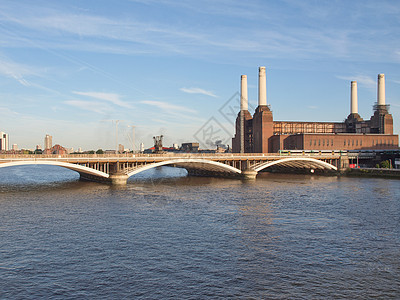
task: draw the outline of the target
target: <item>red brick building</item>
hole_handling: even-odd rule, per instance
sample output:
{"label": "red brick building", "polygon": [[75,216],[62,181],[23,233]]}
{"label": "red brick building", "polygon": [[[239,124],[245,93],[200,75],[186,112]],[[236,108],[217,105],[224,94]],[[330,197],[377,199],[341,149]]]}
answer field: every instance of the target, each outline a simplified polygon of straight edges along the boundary
{"label": "red brick building", "polygon": [[[242,75],[241,109],[236,120],[236,131],[232,143],[232,152],[237,153],[272,153],[281,150],[361,150],[398,149],[398,135],[393,134],[393,118],[389,111],[389,105],[385,105],[385,81],[383,73],[378,75],[378,100],[374,108],[374,113],[369,120],[363,120],[358,113],[357,84],[354,80],[351,84],[351,112],[344,122],[308,122],[274,121],[271,109],[266,103],[266,89],[265,68],[261,67],[259,75],[259,105],[252,116],[247,109],[247,85],[247,77]],[[260,95],[265,98],[260,100]]]}
{"label": "red brick building", "polygon": [[65,148],[58,144],[55,145],[49,149],[45,149],[43,152],[43,154],[56,154],[61,155],[68,154],[68,152]]}

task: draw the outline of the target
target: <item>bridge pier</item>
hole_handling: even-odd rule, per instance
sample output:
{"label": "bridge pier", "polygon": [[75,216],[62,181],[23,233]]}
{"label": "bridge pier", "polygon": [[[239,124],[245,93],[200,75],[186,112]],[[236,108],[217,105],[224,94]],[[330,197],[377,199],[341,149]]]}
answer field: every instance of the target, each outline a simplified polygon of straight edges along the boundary
{"label": "bridge pier", "polygon": [[259,172],[249,169],[245,169],[247,170],[242,171],[242,178],[246,180],[255,180],[258,173]]}
{"label": "bridge pier", "polygon": [[112,185],[125,185],[127,184],[128,176],[125,174],[110,174],[109,181]]}
{"label": "bridge pier", "polygon": [[128,176],[125,174],[121,173],[115,174],[109,174],[111,175],[107,178],[83,173],[80,173],[80,180],[83,181],[88,181],[102,183],[110,183],[113,185],[125,185],[127,184]]}

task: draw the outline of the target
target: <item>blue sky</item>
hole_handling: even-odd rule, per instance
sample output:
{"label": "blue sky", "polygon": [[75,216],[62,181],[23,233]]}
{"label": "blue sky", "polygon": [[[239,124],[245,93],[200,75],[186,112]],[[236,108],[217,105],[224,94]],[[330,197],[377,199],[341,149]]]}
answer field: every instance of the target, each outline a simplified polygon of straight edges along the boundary
{"label": "blue sky", "polygon": [[395,126],[395,132],[399,134],[400,98],[400,4],[396,1],[303,1],[289,0],[283,1],[189,0],[117,0],[55,1],[1,0],[0,6],[0,130],[9,133],[11,144],[16,143],[21,148],[33,148],[38,144],[43,145],[44,134],[52,134],[54,143],[69,147],[88,149],[115,149],[115,124],[118,119],[118,142],[132,148],[132,125],[134,125],[136,149],[142,141],[146,147],[152,146],[152,136],[161,134],[165,135],[165,144],[199,141],[206,148],[218,139],[229,141],[233,134],[234,115],[238,110],[240,75],[248,74],[250,107],[256,107],[258,66],[267,66],[267,102],[271,105],[275,120],[343,121],[350,112],[350,80],[358,80],[359,113],[365,120],[370,118],[376,97],[377,73],[386,74],[386,102],[391,105]]}

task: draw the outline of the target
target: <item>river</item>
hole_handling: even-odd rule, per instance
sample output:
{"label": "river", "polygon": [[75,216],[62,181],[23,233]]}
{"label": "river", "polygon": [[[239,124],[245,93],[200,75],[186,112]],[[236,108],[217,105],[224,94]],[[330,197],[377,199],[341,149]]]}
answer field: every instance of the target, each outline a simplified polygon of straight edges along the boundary
{"label": "river", "polygon": [[50,298],[55,299],[99,298],[160,299],[275,299],[400,298],[400,181],[387,179],[334,177],[281,174],[261,174],[256,181],[186,177],[184,170],[165,167],[139,174],[129,180],[127,187],[116,187],[95,183],[78,181],[78,174],[58,167],[40,166],[22,166],[0,169],[0,299]]}

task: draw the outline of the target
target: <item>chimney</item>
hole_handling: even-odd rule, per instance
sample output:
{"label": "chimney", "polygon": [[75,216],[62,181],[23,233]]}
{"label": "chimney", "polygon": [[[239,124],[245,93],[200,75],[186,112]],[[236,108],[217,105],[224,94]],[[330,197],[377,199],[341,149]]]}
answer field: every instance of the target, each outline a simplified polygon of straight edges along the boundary
{"label": "chimney", "polygon": [[240,153],[244,153],[245,151],[245,126],[244,121],[245,123],[245,116],[244,118],[245,113],[248,109],[248,99],[247,80],[247,76],[242,74],[241,79],[241,84],[240,105]]}
{"label": "chimney", "polygon": [[266,84],[266,71],[265,67],[259,67],[259,106],[266,106],[267,104]]}
{"label": "chimney", "polygon": [[248,98],[247,79],[247,75],[241,75],[241,93],[240,98],[241,96],[240,105],[240,110],[243,111],[247,111],[248,109]]}
{"label": "chimney", "polygon": [[377,101],[379,106],[381,105],[385,105],[385,75],[383,74],[378,74],[378,101]]}
{"label": "chimney", "polygon": [[355,81],[351,81],[351,114],[358,114],[358,104],[357,87],[357,82]]}

